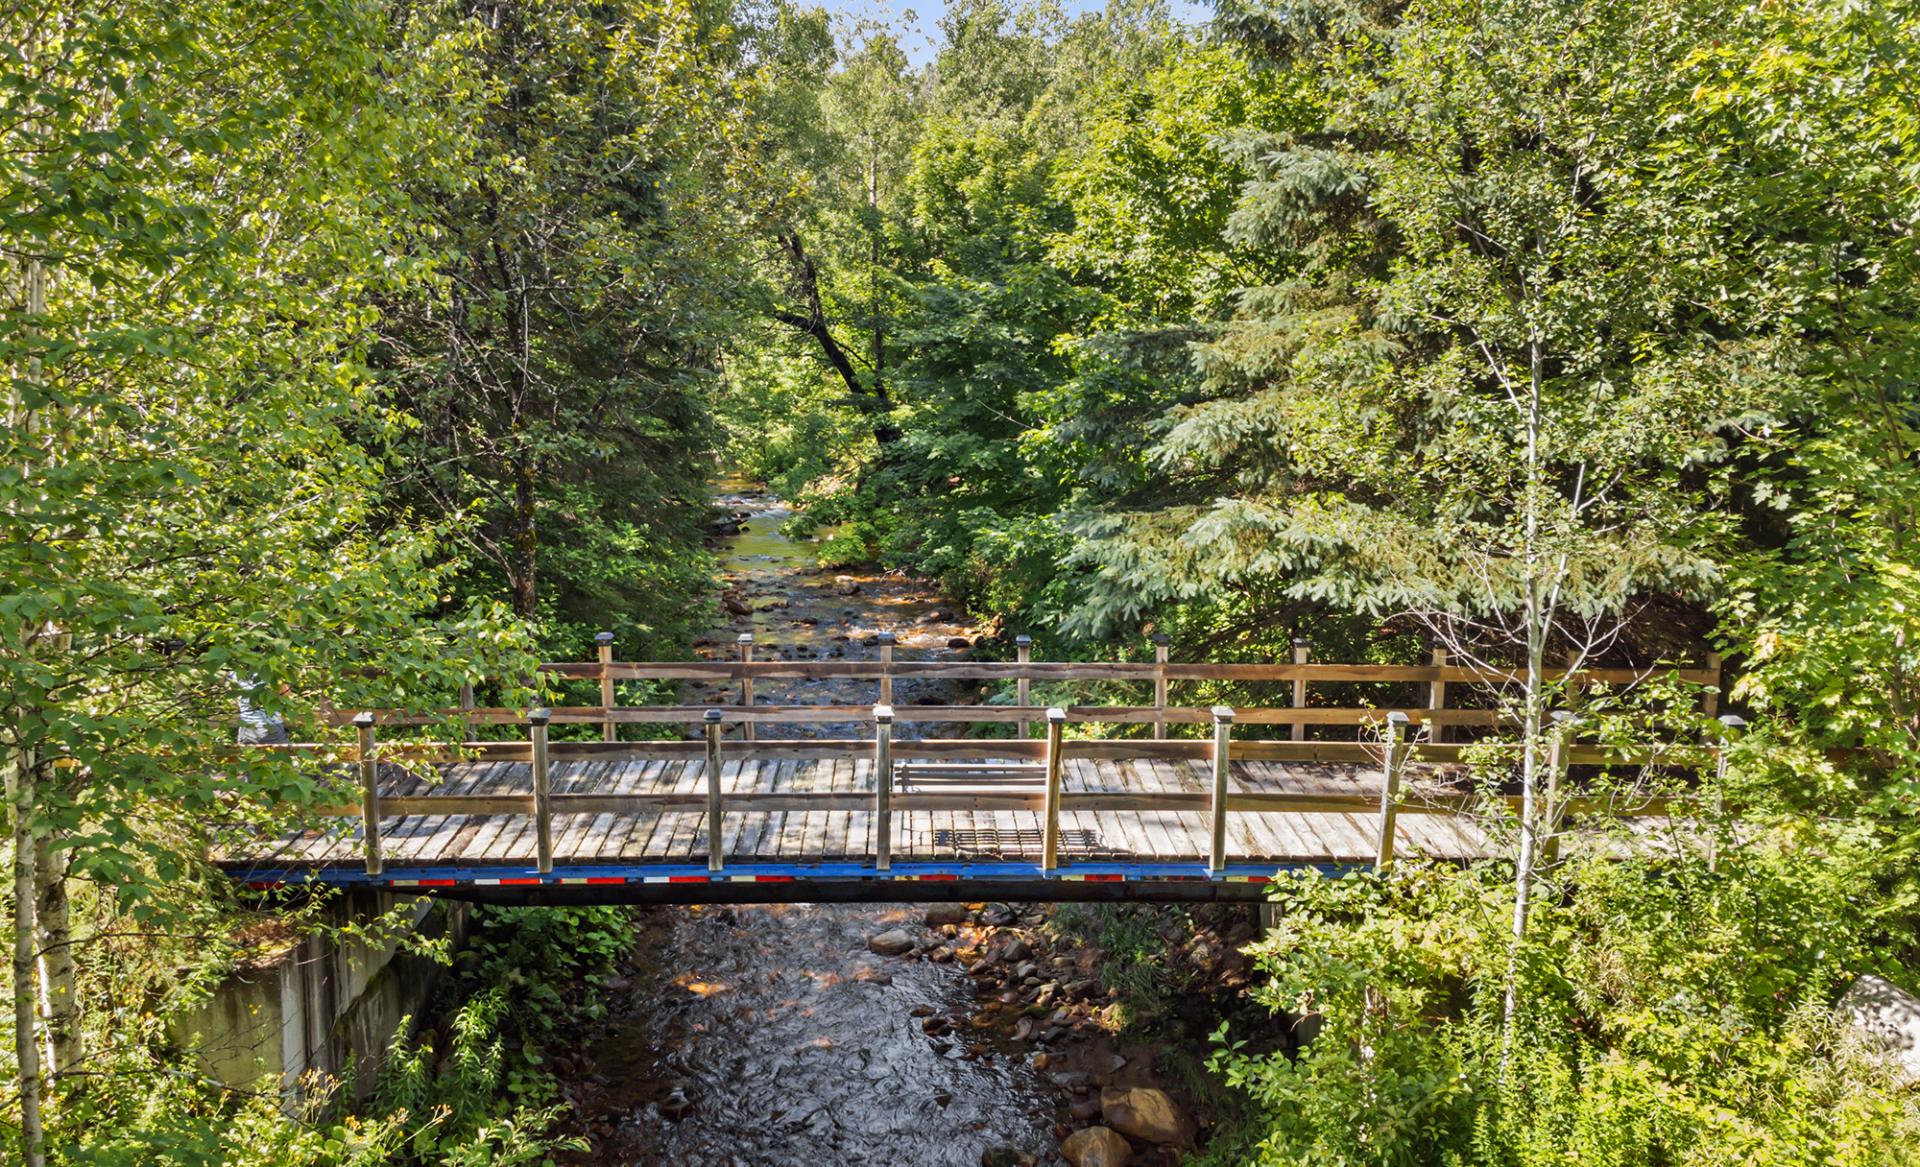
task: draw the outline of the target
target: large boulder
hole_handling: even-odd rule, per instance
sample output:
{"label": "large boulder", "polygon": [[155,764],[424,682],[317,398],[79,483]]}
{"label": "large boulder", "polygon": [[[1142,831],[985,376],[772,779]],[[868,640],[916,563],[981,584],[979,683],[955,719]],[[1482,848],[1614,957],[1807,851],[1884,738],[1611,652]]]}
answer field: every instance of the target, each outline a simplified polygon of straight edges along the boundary
{"label": "large boulder", "polygon": [[1101,1093],[1101,1113],[1106,1124],[1126,1135],[1148,1142],[1170,1145],[1187,1143],[1192,1137],[1195,1129],[1192,1120],[1171,1096],[1158,1088],[1106,1088]]}
{"label": "large boulder", "polygon": [[1131,1157],[1132,1150],[1127,1140],[1108,1127],[1094,1126],[1074,1132],[1060,1146],[1061,1155],[1075,1167],[1123,1167]]}
{"label": "large boulder", "polygon": [[1897,1076],[1906,1085],[1920,1084],[1920,998],[1877,976],[1867,975],[1858,979],[1835,1006],[1842,1018],[1871,1045],[1877,1047],[1894,1065]]}
{"label": "large boulder", "polygon": [[903,929],[890,929],[868,939],[868,948],[873,952],[880,955],[897,956],[907,953],[915,947],[915,938]]}
{"label": "large boulder", "polygon": [[964,903],[935,903],[927,907],[924,917],[925,924],[930,927],[965,924],[970,918],[970,911]]}

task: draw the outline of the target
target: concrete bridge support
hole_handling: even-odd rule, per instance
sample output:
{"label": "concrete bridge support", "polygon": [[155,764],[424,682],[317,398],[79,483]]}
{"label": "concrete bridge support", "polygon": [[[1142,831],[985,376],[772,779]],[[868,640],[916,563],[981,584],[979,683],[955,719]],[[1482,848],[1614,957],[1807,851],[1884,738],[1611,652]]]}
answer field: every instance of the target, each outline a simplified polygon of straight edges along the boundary
{"label": "concrete bridge support", "polygon": [[278,1089],[287,1109],[301,1108],[324,1092],[328,1081],[339,1081],[341,1099],[363,1099],[371,1090],[393,1037],[405,1020],[417,1016],[428,1003],[444,968],[430,958],[403,951],[399,937],[364,939],[363,928],[398,907],[407,929],[431,939],[448,935],[456,949],[463,939],[469,910],[466,904],[356,889],[339,895],[326,908],[327,923],[230,973],[209,999],[177,1023],[176,1041],[193,1050],[208,1076],[233,1087]]}

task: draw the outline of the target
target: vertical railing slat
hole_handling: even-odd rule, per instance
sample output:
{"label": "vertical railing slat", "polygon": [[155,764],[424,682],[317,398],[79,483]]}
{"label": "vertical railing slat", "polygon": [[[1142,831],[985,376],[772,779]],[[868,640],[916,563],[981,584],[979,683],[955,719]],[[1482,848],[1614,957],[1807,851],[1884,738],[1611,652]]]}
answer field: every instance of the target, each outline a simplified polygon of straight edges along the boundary
{"label": "vertical railing slat", "polygon": [[1043,870],[1050,873],[1058,867],[1059,822],[1064,748],[1063,732],[1066,715],[1063,709],[1050,707],[1047,711],[1043,848]]}
{"label": "vertical railing slat", "polygon": [[1235,717],[1235,710],[1227,706],[1213,706],[1212,713],[1214,729],[1210,813],[1209,873],[1217,875],[1224,871],[1226,856],[1226,822],[1232,724]]}
{"label": "vertical railing slat", "polygon": [[473,741],[475,734],[474,719],[466,713],[476,707],[475,687],[471,680],[461,683],[459,694],[459,704],[464,716],[460,718],[464,741]]}
{"label": "vertical railing slat", "polygon": [[876,637],[881,668],[878,693],[878,704],[892,706],[894,699],[894,688],[892,671],[895,637],[891,632],[881,632]]}
{"label": "vertical railing slat", "polygon": [[369,876],[380,876],[383,871],[383,853],[380,829],[380,807],[378,787],[378,760],[374,733],[375,717],[371,712],[360,712],[353,719],[358,739],[357,763],[361,781],[365,869]]}
{"label": "vertical railing slat", "polygon": [[[1031,685],[1030,680],[1023,669],[1016,680],[1016,704],[1024,710],[1031,702]],[[1018,664],[1025,666],[1031,662],[1031,651],[1032,639],[1030,635],[1020,634],[1015,639]],[[1031,725],[1029,719],[1022,717],[1018,723],[1018,736],[1022,741],[1030,738]]]}
{"label": "vertical railing slat", "polygon": [[[1291,642],[1293,664],[1305,665],[1309,658],[1309,648],[1307,640],[1303,637],[1295,637]],[[1295,678],[1292,687],[1292,706],[1296,709],[1305,709],[1307,694],[1307,683],[1304,678]],[[1297,741],[1304,741],[1306,737],[1306,724],[1302,721],[1294,721],[1292,728],[1292,740]]]}
{"label": "vertical railing slat", "polygon": [[722,712],[717,709],[707,709],[703,717],[706,736],[706,764],[708,867],[710,872],[721,872],[724,863],[723,842],[723,815],[721,789],[722,755]]}
{"label": "vertical railing slat", "polygon": [[601,631],[595,637],[598,658],[600,703],[607,714],[602,724],[603,741],[613,742],[617,736],[617,727],[612,715],[615,699],[615,686],[611,671],[613,659],[613,647],[614,634],[610,631]]}
{"label": "vertical railing slat", "polygon": [[1388,715],[1385,759],[1383,766],[1377,829],[1376,870],[1385,870],[1393,861],[1397,812],[1403,770],[1410,750],[1409,720],[1403,712],[1395,711]]}
{"label": "vertical railing slat", "polygon": [[532,774],[534,801],[537,871],[543,875],[553,870],[552,814],[548,738],[550,711],[542,707],[529,712],[528,721],[532,752]]}
{"label": "vertical railing slat", "polygon": [[874,808],[876,871],[890,871],[892,837],[891,804],[893,773],[891,746],[894,711],[890,704],[879,704],[874,707],[875,733],[874,769],[875,793]]}
{"label": "vertical railing slat", "polygon": [[[750,633],[739,634],[738,642],[741,663],[751,663],[754,657],[754,635]],[[750,713],[755,699],[753,677],[744,675],[741,680],[741,703]],[[749,717],[742,721],[742,739],[748,741],[757,740],[756,723]]]}
{"label": "vertical railing slat", "polygon": [[[1438,714],[1446,709],[1447,682],[1437,678],[1430,683],[1428,709]],[[1430,740],[1437,743],[1445,740],[1445,730],[1440,718],[1436,717],[1429,720],[1429,730]],[[1434,648],[1431,653],[1431,664],[1437,668],[1444,668],[1447,664],[1450,656],[1445,648]]]}
{"label": "vertical railing slat", "polygon": [[1157,715],[1154,724],[1154,738],[1164,740],[1167,736],[1167,725],[1166,712],[1169,700],[1169,688],[1166,670],[1169,657],[1169,637],[1163,633],[1157,633],[1153,636],[1156,669],[1154,683],[1154,703]]}

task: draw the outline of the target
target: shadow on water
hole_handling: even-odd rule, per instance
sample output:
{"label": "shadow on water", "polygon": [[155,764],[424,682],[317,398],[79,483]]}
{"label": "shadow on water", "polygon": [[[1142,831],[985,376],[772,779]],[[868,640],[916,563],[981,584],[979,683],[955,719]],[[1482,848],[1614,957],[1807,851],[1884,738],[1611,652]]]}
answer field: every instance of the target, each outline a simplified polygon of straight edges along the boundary
{"label": "shadow on water", "polygon": [[[867,939],[894,926],[919,927],[920,908],[893,906],[797,905],[654,909],[641,916],[631,977],[610,987],[612,1021],[586,1052],[589,1080],[569,1083],[579,1123],[595,1149],[570,1161],[593,1165],[688,1164],[824,1167],[829,1164],[978,1165],[986,1152],[1008,1147],[1042,1155],[1050,1148],[1056,1096],[996,1029],[969,1027],[979,991],[957,964],[889,958],[869,953]],[[719,498],[721,508],[748,516],[721,546],[731,621],[698,645],[710,657],[731,654],[739,632],[754,632],[758,659],[872,659],[874,634],[891,631],[900,639],[899,660],[961,656],[976,634],[920,582],[870,571],[822,571],[809,548],[781,532],[790,510],[777,499],[737,490]],[[865,703],[874,699],[870,680],[797,686],[763,683],[755,695],[768,703]],[[767,735],[868,733],[865,726],[764,726]],[[723,685],[690,688],[687,701],[729,700]],[[943,696],[900,685],[898,702]]]}

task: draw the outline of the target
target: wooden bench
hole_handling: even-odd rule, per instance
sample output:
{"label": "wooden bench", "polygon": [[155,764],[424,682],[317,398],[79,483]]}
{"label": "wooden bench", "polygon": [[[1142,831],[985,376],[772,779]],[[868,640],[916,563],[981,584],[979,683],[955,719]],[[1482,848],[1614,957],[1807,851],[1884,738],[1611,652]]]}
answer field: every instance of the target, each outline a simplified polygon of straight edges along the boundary
{"label": "wooden bench", "polygon": [[894,786],[901,791],[917,789],[984,789],[1029,793],[1044,793],[1047,767],[1044,762],[972,762],[950,763],[924,762],[898,762],[893,767]]}

